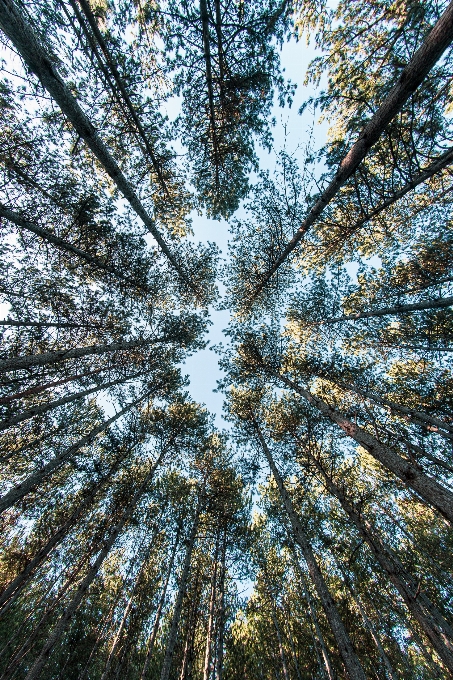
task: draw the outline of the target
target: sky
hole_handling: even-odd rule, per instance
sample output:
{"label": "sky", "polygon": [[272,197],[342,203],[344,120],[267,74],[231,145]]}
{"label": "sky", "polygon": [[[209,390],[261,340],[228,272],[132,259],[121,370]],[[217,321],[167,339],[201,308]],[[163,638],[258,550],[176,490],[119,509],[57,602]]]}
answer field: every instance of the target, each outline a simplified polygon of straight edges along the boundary
{"label": "sky", "polygon": [[[297,87],[292,107],[283,109],[275,105],[272,114],[276,120],[276,125],[273,130],[274,144],[274,151],[278,152],[285,147],[287,151],[302,159],[302,151],[307,142],[310,129],[314,121],[313,133],[317,146],[322,146],[326,140],[327,127],[325,123],[318,123],[308,111],[302,117],[298,113],[299,107],[316,92],[312,86],[304,86],[305,75],[309,62],[317,55],[312,45],[307,47],[305,38],[297,43],[294,39],[283,46],[281,57],[285,74]],[[211,309],[211,325],[208,336],[209,342],[207,348],[188,358],[182,368],[182,373],[189,376],[190,380],[189,392],[195,401],[205,404],[209,411],[215,415],[215,425],[221,429],[228,427],[222,416],[223,394],[214,392],[222,375],[218,365],[218,356],[211,348],[221,342],[225,343],[223,332],[229,321],[229,312]],[[193,219],[194,241],[199,242],[215,242],[222,253],[221,257],[226,257],[228,249],[228,224],[224,221],[216,221],[194,214]],[[275,155],[257,147],[261,168],[272,171],[275,164]],[[240,209],[234,216],[239,218],[244,212]]]}

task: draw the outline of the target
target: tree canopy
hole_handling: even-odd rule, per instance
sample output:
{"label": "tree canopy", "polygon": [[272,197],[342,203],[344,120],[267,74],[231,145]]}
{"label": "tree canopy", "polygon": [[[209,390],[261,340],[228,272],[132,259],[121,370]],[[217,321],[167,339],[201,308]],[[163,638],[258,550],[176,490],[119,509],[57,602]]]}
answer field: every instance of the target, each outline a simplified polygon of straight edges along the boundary
{"label": "tree canopy", "polygon": [[[433,680],[453,677],[453,125],[453,2],[443,0],[51,0],[0,0],[0,224],[1,230],[0,313],[0,680]],[[230,312],[223,343],[217,345],[224,427],[216,425],[211,405],[194,401],[183,365],[207,347],[212,309]],[[294,107],[315,121],[298,146],[278,146],[276,110]],[[310,45],[311,61],[296,83],[288,79],[282,55],[289,44],[298,56]],[[203,216],[212,231],[208,241],[198,243],[198,222]],[[219,230],[229,231],[229,250],[222,257],[217,244]]]}

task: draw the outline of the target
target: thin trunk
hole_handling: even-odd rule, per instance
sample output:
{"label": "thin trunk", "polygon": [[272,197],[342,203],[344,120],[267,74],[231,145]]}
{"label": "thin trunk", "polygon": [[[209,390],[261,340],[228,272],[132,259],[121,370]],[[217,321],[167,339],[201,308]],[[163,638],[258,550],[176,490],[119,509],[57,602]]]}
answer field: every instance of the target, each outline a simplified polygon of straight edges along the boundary
{"label": "thin trunk", "polygon": [[63,613],[43,647],[38,657],[27,675],[25,680],[35,680],[40,677],[43,668],[48,659],[53,648],[60,639],[82,601],[89,587],[96,577],[103,562],[109,553],[126,523],[132,515],[136,507],[138,502],[145,491],[163,457],[164,453],[162,452],[136,491],[127,505],[120,519],[109,535],[92,566],[80,584],[71,600],[65,608]]}
{"label": "thin trunk", "polygon": [[103,672],[100,680],[106,680],[115,654],[123,632],[127,620],[134,602],[135,594],[144,570],[146,565],[150,550],[149,549],[143,561],[132,588],[130,596],[125,607],[121,621],[113,640],[112,646]]}
{"label": "thin trunk", "polygon": [[334,636],[347,673],[350,680],[367,680],[364,672],[337,609],[312,550],[295,511],[289,494],[286,489],[282,478],[276,466],[271,453],[260,430],[258,423],[254,420],[255,430],[278,487],[280,495],[288,515],[294,535],[294,539],[301,549],[307,564],[309,572],[321,601]]}
{"label": "thin trunk", "polygon": [[166,343],[174,341],[171,337],[162,337],[158,338],[138,339],[101,345],[93,345],[71,349],[63,349],[52,352],[47,352],[16,357],[11,358],[0,362],[0,373],[16,370],[24,370],[34,367],[57,363],[57,362],[75,358],[81,358],[86,356],[101,355],[105,353],[131,349],[141,347],[146,347],[152,344]]}
{"label": "thin trunk", "polygon": [[213,564],[208,614],[208,623],[206,637],[205,655],[203,673],[203,680],[209,680],[211,673],[211,656],[213,632],[214,628],[217,582],[218,560],[220,533],[220,529],[217,532],[213,560]]}
{"label": "thin trunk", "polygon": [[342,488],[335,484],[315,457],[310,456],[310,459],[320,474],[329,492],[338,499],[342,507],[357,529],[362,539],[366,542],[375,558],[399,593],[413,617],[419,624],[439,656],[448,668],[453,672],[453,629],[443,616],[431,602],[411,575],[407,573],[397,557],[381,541],[374,533],[369,524],[346,497]]}
{"label": "thin trunk", "polygon": [[368,629],[377,649],[388,676],[392,680],[398,680],[398,679],[393,669],[389,659],[383,647],[379,637],[372,624],[363,606],[357,593],[350,587],[351,592],[354,600],[361,615],[365,625]]}
{"label": "thin trunk", "polygon": [[430,300],[407,304],[399,304],[389,307],[367,311],[359,312],[332,318],[324,319],[312,325],[318,325],[333,324],[345,321],[356,321],[356,320],[408,313],[414,311],[421,311],[429,309],[440,309],[453,306],[453,297],[441,298],[435,300]]}
{"label": "thin trunk", "polygon": [[311,596],[309,588],[299,563],[294,546],[293,549],[294,564],[302,585],[303,592],[306,600],[309,606],[310,615],[316,634],[317,639],[320,645],[326,672],[329,680],[335,680],[336,676],[334,669],[331,662],[329,654],[319,622],[314,602]]}
{"label": "thin trunk", "polygon": [[196,288],[182,267],[173,255],[156,226],[154,219],[149,215],[132,186],[98,135],[95,128],[81,108],[55,67],[55,63],[51,56],[51,51],[46,45],[42,37],[37,35],[13,0],[0,0],[0,26],[11,41],[29,68],[38,78],[91,151],[115,183],[119,190],[154,237],[160,248],[183,281],[197,294]]}
{"label": "thin trunk", "polygon": [[37,405],[28,409],[17,415],[12,416],[0,422],[0,432],[17,425],[31,418],[45,414],[57,408],[83,398],[89,395],[129,381],[139,377],[143,374],[140,372],[130,376],[122,377],[116,380],[87,389],[80,392],[71,394],[51,402]]}
{"label": "thin trunk", "polygon": [[96,495],[118,469],[121,463],[130,450],[126,453],[118,458],[103,477],[93,484],[84,493],[85,498],[76,507],[64,523],[51,535],[46,544],[42,546],[31,560],[27,564],[24,568],[9,584],[2,593],[0,597],[0,614],[3,614],[4,605],[8,602],[8,607],[16,600],[22,589],[33,576],[36,571],[50,553],[65,537],[78,519],[90,506],[93,502]]}
{"label": "thin trunk", "polygon": [[178,529],[173,547],[169,564],[162,590],[158,605],[156,612],[152,630],[147,643],[147,651],[145,660],[142,671],[140,676],[140,680],[145,680],[146,675],[153,652],[155,642],[159,628],[162,610],[165,602],[167,590],[173,568],[180,537],[180,529],[178,526]]}
{"label": "thin trunk", "polygon": [[96,330],[104,328],[103,326],[99,325],[64,322],[43,322],[27,320],[23,321],[8,319],[0,320],[0,326],[23,327],[53,328],[65,328],[91,330]]}
{"label": "thin trunk", "polygon": [[210,48],[209,23],[209,18],[206,0],[200,0],[200,14],[202,26],[203,48],[206,71],[206,79],[208,94],[209,107],[214,155],[214,162],[216,173],[216,188],[218,189],[219,180],[218,173],[219,160],[218,153],[218,146],[214,98],[211,57]]}
{"label": "thin trunk", "polygon": [[[426,426],[427,424],[429,430],[435,432],[444,437],[451,439],[453,432],[453,425],[445,422],[435,417],[420,411],[396,403],[380,395],[373,391],[362,389],[352,382],[346,384],[327,375],[324,377],[331,382],[346,390],[351,391],[364,397],[380,405],[388,407],[392,411],[408,416],[413,421]],[[452,434],[449,435],[441,430],[446,430]]]}
{"label": "thin trunk", "polygon": [[453,524],[453,493],[423,472],[365,430],[346,418],[320,398],[280,374],[271,372],[285,384],[303,397],[313,406],[319,410],[322,414],[335,423],[350,437],[363,447],[378,461],[418,494],[426,503],[439,511],[449,522]]}
{"label": "thin trunk", "polygon": [[452,164],[453,160],[453,148],[451,148],[439,156],[426,168],[395,193],[371,210],[364,216],[357,220],[352,226],[347,228],[347,237],[360,229],[364,224],[378,215],[386,209],[391,206],[415,188],[428,180],[445,168]]}
{"label": "thin trunk", "polygon": [[190,679],[191,677],[195,652],[194,648],[197,624],[199,619],[201,590],[202,585],[200,582],[200,565],[197,569],[194,581],[193,590],[190,600],[190,606],[188,606],[188,613],[186,619],[186,629],[183,662],[181,666],[180,680]]}
{"label": "thin trunk", "polygon": [[61,453],[57,455],[49,461],[43,466],[39,468],[22,482],[14,487],[0,498],[0,513],[12,506],[41,483],[45,478],[57,469],[69,458],[79,451],[80,449],[89,444],[101,433],[107,429],[117,420],[139,403],[149,396],[149,393],[140,397],[129,404],[113,416],[94,428],[77,442]]}
{"label": "thin trunk", "polygon": [[223,680],[223,658],[225,618],[225,588],[226,566],[227,531],[227,527],[225,525],[223,532],[222,546],[221,548],[220,581],[219,587],[220,599],[218,617],[218,629],[217,648],[216,655],[217,659],[216,670],[216,680]]}
{"label": "thin trunk", "polygon": [[[114,60],[99,28],[95,17],[87,0],[78,0],[84,14],[99,46],[103,53],[109,68],[114,78],[128,112],[133,121],[139,136],[144,144],[146,150],[151,159],[152,163],[162,187],[169,196],[169,193],[158,161],[156,157],[151,143],[147,136],[133,105],[131,101]],[[70,0],[70,3],[75,12],[78,19],[92,46],[92,41],[81,17],[75,0]],[[108,79],[109,84],[112,85],[110,78]],[[116,92],[112,86],[112,90],[116,95]],[[121,97],[116,98],[121,102]],[[102,62],[100,62],[101,67],[102,69]]]}
{"label": "thin trunk", "polygon": [[164,660],[161,673],[160,680],[169,680],[170,673],[177,636],[183,601],[184,596],[186,591],[190,568],[192,552],[194,547],[198,526],[199,518],[201,510],[201,498],[199,498],[190,534],[187,540],[187,544],[183,567],[179,581],[178,591],[174,607],[170,630],[168,638]]}
{"label": "thin trunk", "polygon": [[284,651],[283,640],[274,602],[274,596],[270,588],[266,569],[264,566],[263,571],[265,579],[267,594],[270,606],[271,617],[273,622],[277,637],[280,660],[284,680],[290,680],[286,660],[286,656]]}
{"label": "thin trunk", "polygon": [[282,598],[283,608],[284,614],[285,614],[288,632],[288,639],[290,644],[293,661],[296,672],[297,678],[298,680],[302,680],[300,673],[298,660],[294,641],[294,637],[293,632],[291,626],[291,622],[292,618],[289,606],[285,600],[284,595]]}
{"label": "thin trunk", "polygon": [[313,206],[295,234],[269,269],[263,273],[261,280],[254,293],[255,298],[287,257],[297,246],[310,227],[315,223],[326,207],[338,193],[347,181],[355,172],[370,150],[377,142],[388,125],[402,108],[409,98],[416,90],[451,43],[453,34],[453,2],[450,2],[445,11],[432,29],[423,43],[401,74],[396,85],[392,89],[373,116],[365,126],[359,137],[340,164],[334,177]]}
{"label": "thin trunk", "polygon": [[93,256],[52,233],[52,232],[28,220],[14,211],[0,203],[0,216],[6,219],[21,228],[31,232],[43,239],[43,240],[56,246],[58,249],[76,256],[96,268],[113,275],[120,280],[137,289],[148,294],[151,292],[148,286],[135,281],[129,277],[125,275],[119,270],[98,257]]}
{"label": "thin trunk", "polygon": [[8,402],[34,395],[42,392],[53,387],[56,387],[66,383],[78,380],[85,377],[89,377],[97,374],[105,369],[102,367],[92,371],[88,371],[81,374],[75,374],[63,379],[40,385],[0,398],[0,404],[8,403]]}
{"label": "thin trunk", "polygon": [[223,107],[225,103],[224,83],[225,79],[224,64],[224,53],[223,49],[222,26],[221,11],[220,0],[214,0],[215,8],[215,27],[217,39],[217,50],[219,66],[219,87],[220,101]]}

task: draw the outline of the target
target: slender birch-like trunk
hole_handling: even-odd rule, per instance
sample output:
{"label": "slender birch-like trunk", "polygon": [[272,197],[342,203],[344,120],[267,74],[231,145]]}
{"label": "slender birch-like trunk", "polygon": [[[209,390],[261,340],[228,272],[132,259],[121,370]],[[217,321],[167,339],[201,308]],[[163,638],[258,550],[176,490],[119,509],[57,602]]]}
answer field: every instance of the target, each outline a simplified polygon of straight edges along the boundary
{"label": "slender birch-like trunk", "polygon": [[287,512],[294,535],[294,539],[301,549],[307,564],[309,572],[322,604],[334,636],[348,676],[352,680],[366,680],[366,677],[337,609],[336,605],[330,593],[299,519],[294,509],[290,496],[286,489],[282,478],[277,468],[271,453],[265,441],[259,426],[254,418],[255,431],[278,487],[281,499]]}

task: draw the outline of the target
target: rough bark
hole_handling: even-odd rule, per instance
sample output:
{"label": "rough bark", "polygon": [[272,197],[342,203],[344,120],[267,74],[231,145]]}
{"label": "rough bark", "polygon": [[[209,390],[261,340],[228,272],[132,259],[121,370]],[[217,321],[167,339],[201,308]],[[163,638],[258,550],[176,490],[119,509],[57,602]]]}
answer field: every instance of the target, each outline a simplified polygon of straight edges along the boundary
{"label": "rough bark", "polygon": [[426,503],[440,512],[449,522],[453,524],[453,493],[406,460],[386,445],[382,443],[375,437],[343,416],[335,409],[308,390],[301,387],[286,377],[278,373],[273,373],[286,385],[302,396],[325,416],[340,427],[347,435],[353,439],[365,449],[378,461],[418,494]]}
{"label": "rough bark", "polygon": [[26,680],[37,680],[40,676],[44,666],[48,659],[54,646],[58,642],[83,599],[89,587],[96,577],[103,562],[109,553],[126,523],[132,515],[136,507],[139,500],[145,491],[163,457],[163,451],[159,457],[132,496],[123,513],[120,519],[111,531],[98,555],[85,577],[84,577],[71,600],[65,608],[63,613],[44,645],[40,653],[26,677]]}
{"label": "rough bark", "polygon": [[197,534],[199,518],[201,510],[201,503],[199,499],[197,506],[193,523],[187,542],[185,557],[179,581],[178,590],[173,612],[163,665],[161,672],[160,680],[169,680],[169,678],[177,636],[183,601],[186,590],[190,570],[191,558]]}
{"label": "rough bark", "polygon": [[350,680],[367,680],[364,672],[350,640],[349,636],[340,617],[335,603],[329,591],[312,549],[304,532],[300,521],[294,509],[290,496],[286,489],[282,478],[278,470],[257,422],[255,420],[255,430],[260,443],[278,487],[280,495],[289,518],[294,535],[294,539],[300,547],[307,564],[310,576],[313,582],[322,604],[334,636],[347,673]]}
{"label": "rough bark", "polygon": [[4,205],[0,204],[0,217],[3,217],[17,226],[33,233],[49,243],[57,247],[58,249],[76,256],[80,259],[94,267],[113,275],[120,280],[137,289],[148,294],[152,292],[149,287],[144,284],[135,281],[129,277],[124,275],[121,271],[113,267],[103,260],[88,253],[73,245],[57,236],[50,231],[28,220],[24,217]]}
{"label": "rough bark", "polygon": [[128,179],[124,175],[86,115],[59,74],[51,54],[51,50],[35,32],[13,0],[0,0],[0,27],[11,41],[31,71],[37,76],[41,83],[58,105],[66,117],[111,178],[132,208],[146,226],[181,279],[197,294],[196,288],[180,264],[173,255],[156,226],[154,219],[149,215]]}
{"label": "rough bark", "polygon": [[379,139],[389,123],[402,108],[408,99],[416,90],[451,43],[453,36],[453,1],[448,6],[423,43],[401,74],[396,85],[392,89],[384,101],[366,125],[356,141],[342,161],[334,177],[313,206],[297,231],[270,268],[263,275],[260,282],[255,290],[254,297],[258,295],[279,267],[296,247],[310,227],[314,224],[327,206],[357,169],[369,151]]}
{"label": "rough bark", "polygon": [[85,446],[89,444],[101,433],[122,416],[147,397],[149,394],[142,396],[130,403],[116,414],[96,427],[70,447],[54,457],[44,465],[31,474],[23,481],[1,497],[0,498],[0,512],[4,511],[8,508],[12,506],[41,483],[45,478],[57,469],[67,460]]}

